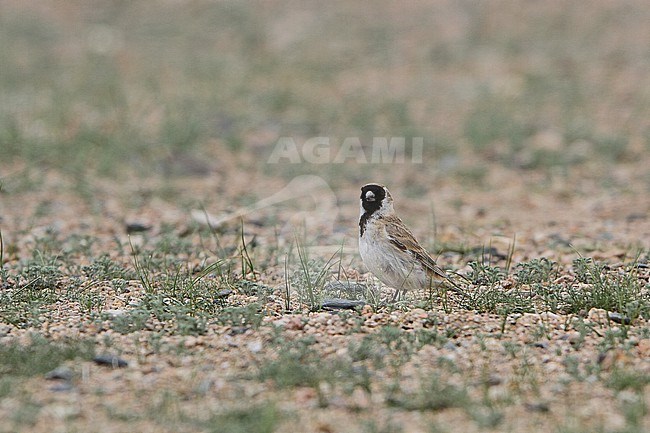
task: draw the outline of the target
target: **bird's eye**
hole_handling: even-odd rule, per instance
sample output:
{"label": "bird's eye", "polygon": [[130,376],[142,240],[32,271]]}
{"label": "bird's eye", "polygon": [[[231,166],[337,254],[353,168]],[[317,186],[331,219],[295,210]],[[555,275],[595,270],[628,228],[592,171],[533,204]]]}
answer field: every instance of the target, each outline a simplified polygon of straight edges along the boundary
{"label": "bird's eye", "polygon": [[375,195],[372,191],[368,191],[365,196],[366,200],[369,201],[375,201]]}

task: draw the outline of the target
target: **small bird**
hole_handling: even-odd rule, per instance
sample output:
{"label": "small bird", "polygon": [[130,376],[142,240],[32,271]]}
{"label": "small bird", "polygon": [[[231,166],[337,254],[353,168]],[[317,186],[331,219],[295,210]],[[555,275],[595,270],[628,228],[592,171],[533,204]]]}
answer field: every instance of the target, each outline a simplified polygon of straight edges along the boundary
{"label": "small bird", "polygon": [[464,295],[463,291],[452,281],[444,270],[440,268],[426,250],[420,245],[411,232],[397,215],[393,206],[393,199],[387,188],[383,185],[371,183],[361,187],[360,206],[359,235],[359,251],[365,265],[382,283],[396,289],[394,301],[402,291],[424,289],[430,287],[434,283],[444,282],[454,292]]}

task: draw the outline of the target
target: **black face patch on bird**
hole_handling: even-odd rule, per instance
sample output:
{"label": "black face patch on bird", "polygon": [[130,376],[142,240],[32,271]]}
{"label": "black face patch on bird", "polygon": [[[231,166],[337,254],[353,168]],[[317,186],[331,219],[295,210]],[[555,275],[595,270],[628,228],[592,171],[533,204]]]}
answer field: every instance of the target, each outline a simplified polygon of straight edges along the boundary
{"label": "black face patch on bird", "polygon": [[362,186],[360,199],[362,200],[362,204],[365,211],[372,213],[379,209],[381,206],[386,194],[384,187],[380,185],[376,184],[370,184],[363,187]]}
{"label": "black face patch on bird", "polygon": [[362,206],[365,212],[361,217],[359,222],[360,228],[360,235],[363,235],[368,220],[376,211],[380,209],[386,196],[386,192],[383,186],[376,184],[369,184],[361,187],[361,194],[360,198],[362,202]]}

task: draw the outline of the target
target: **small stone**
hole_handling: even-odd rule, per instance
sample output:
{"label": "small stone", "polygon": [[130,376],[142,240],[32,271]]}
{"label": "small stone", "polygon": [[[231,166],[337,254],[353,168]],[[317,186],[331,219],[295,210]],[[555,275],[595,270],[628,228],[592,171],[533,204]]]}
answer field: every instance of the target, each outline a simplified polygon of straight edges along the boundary
{"label": "small stone", "polygon": [[548,413],[550,410],[548,403],[542,402],[537,402],[535,403],[525,403],[525,408],[529,411],[533,412]]}
{"label": "small stone", "polygon": [[241,326],[233,326],[229,331],[229,335],[238,335],[246,333],[250,328],[249,327]]}
{"label": "small stone", "polygon": [[424,319],[428,317],[428,316],[427,312],[423,309],[419,308],[415,308],[410,311],[410,315],[416,318]]}
{"label": "small stone", "polygon": [[372,407],[372,402],[367,392],[357,387],[353,392],[350,399],[352,403],[352,407],[356,410],[362,409],[368,409]]}
{"label": "small stone", "polygon": [[285,325],[285,329],[290,330],[301,330],[304,328],[305,324],[304,320],[303,320],[302,316],[294,316],[296,317],[292,317],[288,320],[287,321]]}
{"label": "small stone", "polygon": [[256,340],[247,344],[247,348],[253,353],[258,353],[262,350],[263,346],[262,341],[258,340]]}
{"label": "small stone", "polygon": [[544,320],[550,321],[559,320],[560,318],[561,317],[557,314],[550,312],[544,312],[540,314],[538,316]]}
{"label": "small stone", "polygon": [[233,290],[229,289],[222,289],[214,296],[218,299],[220,299],[225,298],[229,296],[233,293]]}
{"label": "small stone", "polygon": [[213,385],[213,380],[209,379],[203,379],[199,384],[196,389],[196,392],[201,395],[205,395],[209,392]]}
{"label": "small stone", "polygon": [[56,392],[67,392],[73,389],[73,384],[67,381],[63,381],[55,384],[49,388],[51,391]]}
{"label": "small stone", "polygon": [[579,332],[572,332],[568,334],[568,342],[572,345],[577,345],[583,342],[584,338]]}
{"label": "small stone", "polygon": [[450,341],[447,341],[443,346],[444,349],[451,350],[457,350],[457,346],[454,342]]}
{"label": "small stone", "polygon": [[133,221],[131,222],[126,222],[126,231],[128,234],[145,232],[150,230],[151,226],[142,222],[139,222]]}
{"label": "small stone", "polygon": [[619,313],[615,312],[609,312],[608,315],[609,319],[616,323],[627,325],[631,324],[632,320],[628,317]]}
{"label": "small stone", "polygon": [[58,404],[50,404],[43,407],[43,412],[48,415],[48,418],[51,417],[55,419],[64,420],[68,421],[81,415],[81,410],[79,405],[70,405]]}
{"label": "small stone", "polygon": [[199,341],[197,337],[193,336],[188,336],[185,340],[183,344],[185,348],[192,348],[198,345],[199,343]]}
{"label": "small stone", "polygon": [[315,389],[310,387],[298,387],[294,392],[294,397],[296,402],[300,405],[305,405],[309,404],[315,400],[318,395]]}
{"label": "small stone", "polygon": [[364,316],[371,316],[374,312],[374,311],[371,305],[366,305],[362,308],[361,313]]}
{"label": "small stone", "polygon": [[8,335],[11,331],[12,328],[9,326],[4,325],[0,325],[0,337],[4,337]]}
{"label": "small stone", "polygon": [[650,358],[650,339],[643,339],[638,342],[638,343],[637,347],[640,355],[644,358]]}
{"label": "small stone", "polygon": [[68,381],[72,380],[73,376],[73,371],[69,368],[64,366],[60,366],[49,372],[45,374],[45,378],[49,380],[63,380]]}
{"label": "small stone", "polygon": [[481,379],[481,380],[475,383],[478,385],[484,385],[490,387],[496,386],[501,384],[503,382],[501,378],[500,377],[496,375],[490,374],[490,375]]}
{"label": "small stone", "polygon": [[122,309],[107,309],[109,310],[104,310],[104,313],[113,318],[126,314],[126,311]]}
{"label": "small stone", "polygon": [[114,368],[122,368],[128,366],[128,362],[114,355],[107,354],[103,354],[94,357],[93,360],[97,365],[111,366]]}
{"label": "small stone", "polygon": [[596,323],[602,324],[606,322],[606,318],[607,312],[603,309],[593,308],[588,311],[587,317],[591,322]]}
{"label": "small stone", "polygon": [[354,310],[365,306],[365,302],[360,300],[351,300],[336,298],[324,300],[322,304],[322,308],[326,310],[342,310],[347,309]]}

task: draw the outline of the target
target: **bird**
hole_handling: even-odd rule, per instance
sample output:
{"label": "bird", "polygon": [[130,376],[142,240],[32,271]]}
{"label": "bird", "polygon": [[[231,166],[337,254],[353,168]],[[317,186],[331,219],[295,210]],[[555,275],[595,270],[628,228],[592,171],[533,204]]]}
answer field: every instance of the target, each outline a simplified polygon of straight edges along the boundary
{"label": "bird", "polygon": [[465,292],[451,280],[449,276],[419,243],[394,210],[393,198],[388,189],[383,185],[375,183],[370,183],[361,187],[359,229],[359,251],[364,264],[382,283],[396,290],[393,301],[399,298],[401,292],[424,289],[442,283],[454,292],[465,296]]}

